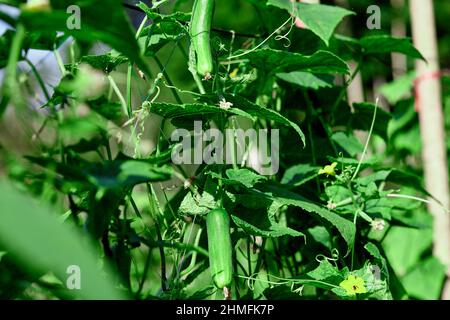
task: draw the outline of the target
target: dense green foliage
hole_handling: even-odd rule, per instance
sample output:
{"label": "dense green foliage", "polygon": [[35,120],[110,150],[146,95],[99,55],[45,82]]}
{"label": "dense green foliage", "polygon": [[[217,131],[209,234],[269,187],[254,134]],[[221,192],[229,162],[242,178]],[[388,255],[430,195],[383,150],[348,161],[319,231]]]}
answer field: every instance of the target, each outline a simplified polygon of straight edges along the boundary
{"label": "dense green foliage", "polygon": [[[0,66],[5,72],[1,90],[0,171],[3,176],[0,186],[0,299],[82,298],[143,299],[223,299],[222,287],[229,285],[231,299],[439,299],[446,269],[432,254],[432,219],[423,202],[429,195],[423,186],[420,159],[420,135],[412,90],[414,74],[409,73],[393,81],[389,54],[396,52],[407,57],[410,69],[421,56],[409,38],[393,38],[389,32],[391,17],[406,15],[383,4],[382,30],[368,30],[365,26],[369,1],[350,1],[347,10],[331,3],[316,5],[279,0],[216,1],[211,32],[204,32],[210,21],[199,22],[191,14],[193,1],[156,1],[150,6],[142,2],[137,5],[142,15],[126,10],[119,0],[51,1],[48,9],[30,10],[19,0],[0,1],[20,10],[18,17],[0,11],[0,19],[11,27],[0,38]],[[228,128],[280,129],[280,171],[267,177],[239,163],[218,165],[173,165],[171,155],[175,145],[169,138],[174,128],[192,129],[195,121],[202,121],[204,128]],[[349,104],[346,90],[360,70],[367,102]],[[29,57],[35,49],[47,51],[57,62],[57,69],[41,67]],[[81,29],[68,29],[66,8],[73,3],[81,8]],[[67,281],[71,264],[81,267],[81,289],[69,289]],[[378,76],[387,82],[380,90],[387,102],[382,108],[371,85]],[[450,80],[443,76],[447,125],[450,130]],[[443,63],[448,63],[449,33],[442,47]],[[219,221],[208,221],[207,215],[221,207]],[[214,280],[214,270],[225,269],[225,276]],[[294,20],[298,17],[308,28],[297,28]],[[135,31],[127,13],[139,20]],[[49,76],[57,79],[54,86],[48,85]],[[356,71],[349,68],[349,61],[356,62]],[[201,37],[192,33],[192,29],[204,33]],[[440,12],[450,12],[444,3]]]}

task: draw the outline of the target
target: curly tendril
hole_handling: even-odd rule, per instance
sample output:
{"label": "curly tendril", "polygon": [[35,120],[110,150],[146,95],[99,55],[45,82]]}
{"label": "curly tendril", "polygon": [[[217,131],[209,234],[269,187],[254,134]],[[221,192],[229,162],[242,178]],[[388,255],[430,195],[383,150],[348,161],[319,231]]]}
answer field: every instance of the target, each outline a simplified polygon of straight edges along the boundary
{"label": "curly tendril", "polygon": [[340,256],[338,249],[334,248],[331,251],[331,257],[328,257],[323,254],[320,254],[315,257],[317,258],[315,258],[318,263],[320,263],[325,260],[331,261],[335,262],[339,260],[339,254]]}

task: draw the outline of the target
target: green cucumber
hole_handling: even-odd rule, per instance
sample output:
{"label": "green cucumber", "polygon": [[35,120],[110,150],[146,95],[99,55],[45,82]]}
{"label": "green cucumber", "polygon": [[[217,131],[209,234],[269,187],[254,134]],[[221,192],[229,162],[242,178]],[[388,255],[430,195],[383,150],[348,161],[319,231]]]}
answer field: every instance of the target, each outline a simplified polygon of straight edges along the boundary
{"label": "green cucumber", "polygon": [[214,209],[207,214],[206,221],[208,241],[208,246],[210,266],[211,275],[214,283],[220,289],[227,287],[229,287],[232,281],[233,274],[232,255],[232,247],[230,233],[230,219],[228,213],[223,209]]}
{"label": "green cucumber", "polygon": [[193,7],[192,15],[190,25],[190,33],[197,60],[197,72],[205,78],[203,79],[210,79],[213,68],[213,62],[211,50],[210,37],[211,24],[213,16],[214,4],[214,0],[195,0]]}

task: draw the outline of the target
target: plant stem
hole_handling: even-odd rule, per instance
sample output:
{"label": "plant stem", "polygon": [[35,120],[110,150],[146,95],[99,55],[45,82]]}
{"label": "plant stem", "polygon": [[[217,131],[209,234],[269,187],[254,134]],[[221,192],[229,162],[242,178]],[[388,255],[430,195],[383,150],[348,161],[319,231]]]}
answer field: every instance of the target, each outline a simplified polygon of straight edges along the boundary
{"label": "plant stem", "polygon": [[243,53],[232,56],[228,56],[227,59],[230,60],[238,58],[248,54],[248,53],[252,52],[256,50],[263,45],[273,36],[281,30],[285,26],[290,22],[292,23],[294,18],[290,17],[280,26],[269,35],[269,36],[256,46],[250,50],[243,52]]}
{"label": "plant stem", "polygon": [[125,114],[128,114],[127,105],[127,103],[121,92],[112,76],[110,75],[108,75],[108,79],[110,83],[111,86],[118,97],[121,103],[123,110]]}
{"label": "plant stem", "polygon": [[351,179],[352,180],[354,180],[359,172],[361,165],[363,161],[368,148],[369,143],[372,135],[375,123],[377,113],[378,105],[378,98],[375,105],[375,109],[374,111],[371,125],[367,139],[365,144],[364,149],[359,162],[358,163],[357,167]]}
{"label": "plant stem", "polygon": [[23,24],[18,24],[16,30],[12,43],[5,72],[4,86],[2,92],[4,96],[0,98],[0,117],[8,105],[10,97],[12,99],[13,103],[19,106],[25,105],[23,99],[20,93],[20,88],[18,84],[17,77],[17,66],[19,59],[21,55],[22,44],[25,38],[26,30]]}
{"label": "plant stem", "polygon": [[61,56],[58,50],[59,49],[54,49],[53,51],[58,65],[61,72],[63,78],[66,75],[67,71],[65,67]]}
{"label": "plant stem", "polygon": [[30,67],[38,82],[47,100],[47,101],[51,99],[50,95],[48,91],[42,78],[34,65],[26,56],[25,59],[25,60]]}
{"label": "plant stem", "polygon": [[251,242],[249,236],[247,239],[247,253],[248,269],[248,275],[252,275],[251,260],[251,253],[250,246]]}
{"label": "plant stem", "polygon": [[[127,90],[126,94],[127,100],[127,113],[129,118],[133,117],[132,116],[132,86],[131,88],[132,80],[132,73],[133,65],[130,61],[128,64],[127,73]],[[147,15],[145,15],[139,26],[135,35],[135,38],[138,39],[140,34],[148,20],[148,19]]]}
{"label": "plant stem", "polygon": [[132,89],[131,85],[132,79],[132,65],[130,62],[128,65],[127,72],[126,97],[127,112],[128,118],[131,118],[132,116]]}
{"label": "plant stem", "polygon": [[354,71],[350,77],[341,90],[339,95],[337,99],[331,109],[331,113],[334,114],[342,99],[346,93],[347,90],[349,86],[353,81],[357,75],[361,68],[362,60],[361,58],[357,63],[356,67]]}
{"label": "plant stem", "polygon": [[149,16],[145,15],[140,24],[136,32],[135,37],[137,39],[139,38],[140,34],[145,26],[145,24],[146,24],[148,20],[148,17]]}
{"label": "plant stem", "polygon": [[[314,110],[308,94],[307,91],[303,90],[302,91],[307,103],[307,111],[308,109],[307,116],[307,126],[309,139],[311,147],[311,154],[314,167],[315,166],[317,165],[316,152],[313,136],[312,128],[311,123],[312,117],[314,113]],[[319,178],[317,175],[315,178],[317,190],[319,195],[321,192]],[[330,143],[333,145],[334,141]],[[331,137],[329,136],[330,141],[331,141]]]}
{"label": "plant stem", "polygon": [[[147,183],[147,188],[149,203],[153,215],[155,227],[156,232],[158,241],[163,241],[161,230],[159,223],[157,220],[156,212],[155,207],[157,205],[154,200],[156,196],[153,189],[149,183]],[[167,291],[166,261],[164,249],[161,245],[159,248],[160,253],[161,265],[161,288],[163,291]]]}
{"label": "plant stem", "polygon": [[[171,87],[175,87],[169,76],[165,70],[165,68],[157,56],[155,55],[153,58],[158,65],[162,73]],[[182,104],[182,101],[178,93],[174,88],[170,88],[171,91],[174,97],[178,104]]]}

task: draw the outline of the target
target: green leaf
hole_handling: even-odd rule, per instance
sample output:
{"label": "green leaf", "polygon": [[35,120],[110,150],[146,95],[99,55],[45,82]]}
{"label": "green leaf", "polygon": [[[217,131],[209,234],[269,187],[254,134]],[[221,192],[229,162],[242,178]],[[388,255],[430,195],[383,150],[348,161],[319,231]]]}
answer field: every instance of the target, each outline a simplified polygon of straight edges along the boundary
{"label": "green leaf", "polygon": [[387,54],[395,52],[396,53],[401,53],[408,56],[412,58],[425,60],[421,53],[413,46],[409,38],[396,38],[386,35],[377,35],[373,36],[367,36],[360,39],[359,42],[363,49],[363,53],[367,55],[372,54]]}
{"label": "green leaf", "polygon": [[[351,126],[355,129],[369,131],[371,124],[375,108],[375,104],[369,103],[364,102],[364,103],[353,103],[354,112],[351,121]],[[387,141],[387,129],[389,121],[392,116],[384,110],[378,107],[373,133],[378,135]]]}
{"label": "green leaf", "polygon": [[380,87],[379,91],[388,101],[392,105],[394,105],[402,99],[408,97],[409,93],[410,94],[414,84],[414,80],[416,77],[416,72],[411,72],[407,74],[396,79],[392,83],[387,83]]}
{"label": "green leaf", "polygon": [[[52,31],[48,32],[38,32],[28,31],[22,45],[22,48],[25,52],[19,56],[19,60],[23,60],[25,58],[26,54],[29,49],[44,50],[52,51],[55,47],[57,48],[65,41],[67,37],[63,36],[59,36],[56,32]],[[10,49],[12,45],[12,41],[17,31],[11,29],[7,29],[0,37],[0,70],[6,66],[9,54]],[[0,13],[0,20],[2,20],[1,17],[2,13]]]}
{"label": "green leaf", "polygon": [[189,116],[213,115],[227,112],[225,110],[221,109],[217,106],[198,103],[186,104],[157,103],[150,103],[150,112],[161,116],[168,119],[188,117]]}
{"label": "green leaf", "polygon": [[122,118],[122,111],[123,111],[121,103],[111,101],[104,96],[102,96],[97,99],[86,101],[87,105],[94,111],[106,119],[113,121],[118,120]]}
{"label": "green leaf", "polygon": [[192,194],[191,192],[188,192],[183,199],[178,210],[179,213],[183,215],[204,215],[213,209],[217,208],[219,204],[219,198],[222,194],[220,189],[214,178],[216,178],[214,175],[210,174],[207,178],[203,191],[200,197],[196,194]]}
{"label": "green leaf", "polygon": [[325,192],[329,199],[335,204],[352,197],[353,193],[347,188],[341,185],[332,185],[327,187],[326,186]]}
{"label": "green leaf", "polygon": [[153,56],[160,49],[170,41],[179,40],[188,35],[187,29],[184,25],[190,21],[191,15],[190,13],[179,12],[175,12],[171,14],[161,14],[151,9],[144,3],[140,2],[137,6],[143,10],[147,16],[152,22],[149,26],[144,28],[140,34],[138,41],[145,49],[144,56]]}
{"label": "green leaf", "polygon": [[144,48],[144,56],[153,56],[164,46],[171,41],[178,41],[184,37],[188,34],[185,28],[178,23],[170,21],[162,21],[155,24],[151,24],[150,26],[143,29],[141,36],[138,40],[139,45]]}
{"label": "green leaf", "polygon": [[219,186],[217,182],[212,177],[208,177],[206,180],[201,198],[199,200],[199,206],[207,208],[210,210],[214,209],[218,207],[220,198],[222,195],[222,190]]}
{"label": "green leaf", "polygon": [[[301,139],[304,145],[305,143],[305,137],[302,131],[299,126],[274,110],[264,107],[258,105],[240,96],[228,94],[223,94],[222,97],[228,102],[232,103],[234,107],[229,110],[239,109],[245,113],[255,117],[261,119],[271,120],[277,123],[289,126],[293,128],[297,132]],[[218,98],[210,96],[210,100],[212,98]]]}
{"label": "green leaf", "polygon": [[84,62],[89,64],[94,68],[104,71],[105,73],[109,73],[113,71],[120,65],[127,62],[128,60],[127,58],[115,52],[111,52],[103,55],[88,55],[81,57],[80,62]]}
{"label": "green leaf", "polygon": [[296,71],[297,72],[284,73],[280,73],[276,74],[277,77],[287,82],[306,88],[310,88],[316,90],[320,88],[328,87],[332,87],[334,83],[334,77],[330,75],[316,75],[308,72]]}
{"label": "green leaf", "polygon": [[318,51],[311,56],[301,55],[303,54],[271,49],[259,49],[251,52],[246,55],[251,65],[259,69],[267,71],[269,73],[277,73],[284,72],[299,71],[322,74],[345,74],[349,73],[349,67],[342,59],[330,52],[326,51]]}
{"label": "green leaf", "polygon": [[[330,163],[337,162],[338,164],[337,168],[339,169],[343,166],[351,166],[356,168],[356,167],[360,161],[356,159],[352,158],[341,158],[343,157],[336,158],[331,156],[327,156],[327,160],[328,159]],[[373,157],[368,159],[361,162],[361,170],[370,167],[377,165],[378,161],[376,158]]]}
{"label": "green leaf", "polygon": [[389,123],[388,128],[388,132],[390,143],[395,149],[399,153],[403,154],[407,153],[416,156],[422,151],[422,143],[420,133],[420,128],[418,118],[418,114],[414,109],[414,98],[410,98],[405,100],[400,100],[396,105],[393,111],[393,117]]}
{"label": "green leaf", "polygon": [[356,230],[354,224],[350,221],[321,206],[310,201],[292,192],[278,188],[271,188],[270,192],[265,192],[264,194],[275,201],[279,205],[283,205],[299,207],[307,212],[314,214],[334,226],[339,232],[347,244],[349,251],[354,242]]}
{"label": "green leaf", "polygon": [[437,300],[440,298],[445,278],[446,278],[445,272],[446,268],[436,257],[430,257],[424,261],[422,261],[410,271],[407,275],[402,278],[402,283],[410,296],[417,299],[432,300]]}
{"label": "green leaf", "polygon": [[170,21],[187,23],[189,22],[191,18],[191,14],[190,13],[180,12],[175,12],[171,14],[161,14],[155,11],[156,8],[149,8],[145,3],[141,2],[136,6],[138,7],[144,11],[144,12],[150,20],[154,23],[156,23],[162,21]]}
{"label": "green leaf", "polygon": [[389,231],[382,243],[383,248],[390,263],[396,274],[401,277],[407,273],[413,266],[419,262],[422,254],[432,246],[432,234],[431,229],[420,230],[401,227],[392,227]]}
{"label": "green leaf", "polygon": [[400,185],[409,187],[424,194],[424,195],[431,196],[427,191],[424,186],[423,179],[419,176],[413,173],[398,169],[380,169],[366,176],[357,178],[356,181],[360,184],[366,186],[373,182],[380,182],[382,181],[394,183]]}
{"label": "green leaf", "polygon": [[411,187],[413,189],[421,192],[426,195],[431,196],[426,189],[425,190],[424,183],[422,177],[410,172],[405,171],[400,169],[392,169],[389,175],[386,179],[391,182],[405,186]]}
{"label": "green leaf", "polygon": [[333,266],[327,259],[323,259],[325,260],[322,260],[317,268],[307,273],[307,275],[316,280],[329,280],[326,282],[331,282],[337,284],[338,284],[343,280],[345,276],[343,275],[341,271],[339,271],[337,267]]}
{"label": "green leaf", "polygon": [[2,210],[0,217],[0,244],[14,260],[30,272],[53,272],[64,284],[70,275],[67,271],[69,266],[75,265],[79,267],[81,272],[81,290],[67,290],[67,294],[84,299],[119,299],[123,298],[122,294],[115,288],[109,275],[110,269],[106,275],[98,269],[99,261],[89,240],[68,226],[61,224],[57,214],[49,207],[40,205],[35,201],[29,198],[22,192],[17,190],[12,186],[2,181],[0,185],[0,202],[9,210]]}
{"label": "green leaf", "polygon": [[252,194],[236,195],[235,199],[235,203],[239,207],[230,209],[230,212],[235,212],[231,216],[235,224],[249,234],[255,236],[270,237],[291,236],[296,237],[305,235],[300,232],[288,227],[285,223],[276,221],[275,216],[280,206],[271,199],[258,193],[250,193]]}
{"label": "green leaf", "polygon": [[374,243],[368,242],[364,247],[373,257],[377,263],[381,264],[381,269],[380,271],[384,276],[388,283],[389,281],[389,272],[386,259],[382,256],[378,248]]}
{"label": "green leaf", "polygon": [[275,6],[286,10],[290,13],[301,19],[304,24],[313,32],[324,41],[327,47],[330,39],[339,23],[341,22],[344,17],[355,14],[353,12],[337,6],[333,6],[317,4],[308,4],[296,2],[294,3],[289,0],[269,0],[267,4]]}
{"label": "green leaf", "polygon": [[238,183],[243,185],[247,188],[252,188],[254,185],[263,181],[267,181],[267,177],[263,176],[260,175],[248,169],[228,169],[227,171],[226,169],[226,174],[229,179],[230,180]]}
{"label": "green leaf", "polygon": [[[100,186],[105,187],[114,187],[118,184],[124,186],[133,186],[140,183],[160,181],[168,180],[172,175],[173,171],[171,166],[157,166],[153,164],[138,160],[126,160],[124,161],[117,161],[110,166],[106,166],[105,171],[105,175],[97,175],[97,171],[91,172],[91,175]],[[106,173],[109,172],[113,173],[117,168],[120,170],[116,176],[112,175],[107,177]],[[111,176],[112,180],[109,180]]]}
{"label": "green leaf", "polygon": [[189,216],[196,215],[206,215],[211,209],[207,207],[200,206],[198,202],[198,200],[194,199],[194,198],[191,192],[188,192],[183,199],[178,209],[178,213],[181,215]]}
{"label": "green leaf", "polygon": [[349,155],[353,157],[357,155],[358,153],[362,153],[364,148],[363,146],[357,138],[353,135],[348,135],[343,132],[337,132],[332,135],[332,140],[338,145]]}
{"label": "green leaf", "polygon": [[62,122],[58,124],[58,128],[62,139],[70,141],[75,137],[88,139],[97,134],[106,132],[107,120],[94,113],[89,113],[85,116],[81,117],[69,116],[65,118]]}
{"label": "green leaf", "polygon": [[345,61],[356,60],[361,57],[361,47],[359,43],[359,39],[354,38],[338,34],[335,34],[331,39],[329,49],[338,56]]}
{"label": "green leaf", "polygon": [[76,143],[71,145],[65,146],[65,150],[69,150],[78,153],[84,153],[97,150],[102,146],[105,146],[107,143],[107,139],[95,137],[88,140],[83,138],[79,141]]}
{"label": "green leaf", "polygon": [[378,265],[373,265],[370,263],[366,262],[362,268],[353,271],[352,274],[363,279],[365,288],[366,288],[367,292],[360,295],[361,299],[372,297],[373,298],[381,300],[385,300],[387,299],[392,300],[392,297],[388,289],[387,279],[382,279],[381,275],[381,271]]}
{"label": "green leaf", "polygon": [[[59,31],[72,36],[83,41],[91,42],[95,39],[104,42],[123,54],[138,65],[141,70],[149,75],[149,67],[143,59],[131,25],[125,13],[121,2],[114,0],[103,0],[101,4],[94,0],[75,1],[63,0],[51,0],[52,11],[44,11],[34,12],[24,11],[21,13],[20,20],[28,30],[41,31]],[[75,5],[79,6],[81,13],[81,24],[80,29],[69,29],[67,21],[73,14],[65,12],[70,5]],[[106,10],[109,14],[104,14]]]}
{"label": "green leaf", "polygon": [[303,133],[299,126],[274,110],[257,105],[242,97],[229,94],[224,94],[220,97],[233,104],[231,108],[226,110],[218,107],[219,101],[219,97],[216,95],[205,95],[199,98],[208,104],[199,104],[201,103],[186,104],[154,103],[150,104],[150,111],[163,117],[170,119],[193,116],[200,116],[221,114],[225,113],[244,116],[253,120],[253,117],[270,120],[285,125],[292,127],[299,135],[303,143],[305,143],[305,138]]}
{"label": "green leaf", "polygon": [[311,236],[316,242],[321,244],[327,248],[331,250],[332,249],[331,238],[330,234],[326,228],[322,226],[316,226],[308,229],[308,232]]}
{"label": "green leaf", "polygon": [[256,220],[249,222],[235,215],[231,215],[232,219],[236,225],[242,229],[247,233],[254,236],[269,237],[271,238],[285,236],[290,236],[295,237],[304,236],[303,233],[299,232],[295,230],[277,223],[273,219],[265,217],[260,217]]}
{"label": "green leaf", "polygon": [[17,106],[24,106],[24,101],[20,89],[19,83],[17,77],[17,66],[18,62],[22,55],[20,54],[23,43],[25,39],[25,28],[21,25],[19,25],[13,38],[12,37],[11,45],[4,76],[3,85],[1,89],[0,106],[0,117],[1,117],[7,106],[10,100]]}
{"label": "green leaf", "polygon": [[132,159],[120,154],[115,160],[98,163],[92,163],[82,160],[75,165],[71,165],[60,163],[50,158],[26,157],[32,162],[47,168],[53,170],[68,180],[76,181],[100,188],[114,190],[132,187],[137,184],[148,182],[163,181],[168,180],[172,176],[173,170],[170,165],[157,165],[143,159]]}
{"label": "green leaf", "polygon": [[300,164],[295,166],[288,168],[285,172],[281,181],[281,183],[296,187],[301,185],[313,179],[318,176],[318,172],[321,167],[315,166],[308,164]]}

